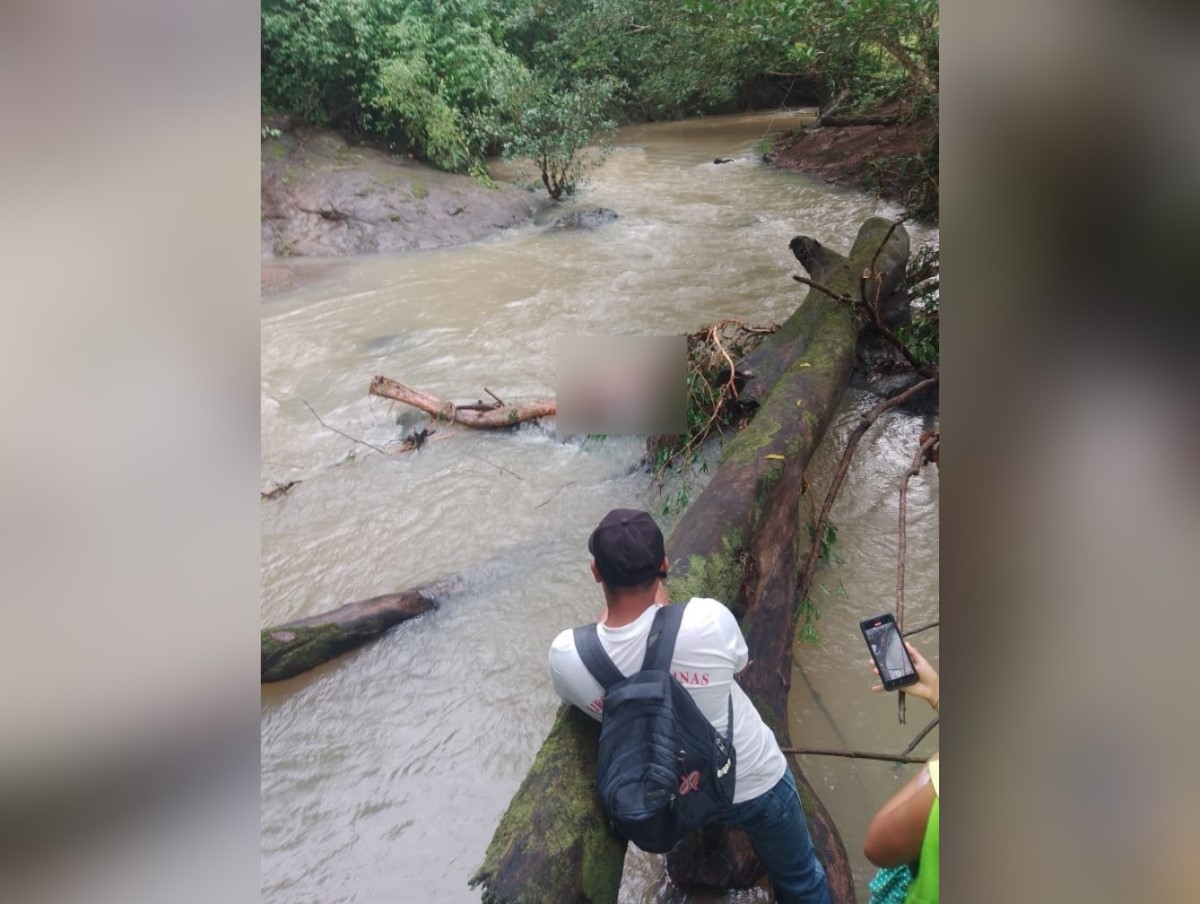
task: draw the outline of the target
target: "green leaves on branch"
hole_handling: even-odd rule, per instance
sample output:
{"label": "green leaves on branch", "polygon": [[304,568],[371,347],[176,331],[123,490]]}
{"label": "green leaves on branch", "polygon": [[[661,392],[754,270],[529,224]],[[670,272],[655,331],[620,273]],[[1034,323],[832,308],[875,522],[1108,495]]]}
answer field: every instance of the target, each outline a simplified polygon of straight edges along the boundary
{"label": "green leaves on branch", "polygon": [[262,92],[264,110],[293,113],[314,124],[392,141],[448,171],[471,172],[486,180],[483,157],[503,147],[507,156],[534,158],[552,197],[571,192],[603,155],[583,158],[581,151],[599,138],[604,139],[616,128],[610,112],[620,86],[617,79],[577,75],[563,80],[552,70],[534,72],[507,45],[507,24],[523,3],[480,0],[275,0],[264,5],[262,15]]}
{"label": "green leaves on branch", "polygon": [[531,78],[510,97],[510,106],[517,111],[511,120],[498,129],[505,159],[530,160],[538,170],[542,182],[551,197],[557,199],[564,194],[570,195],[611,152],[611,140],[616,124],[610,113],[622,85],[612,79],[599,79],[577,83],[568,87],[558,87],[545,80]]}
{"label": "green leaves on branch", "polygon": [[461,1],[454,3],[410,2],[398,22],[387,30],[396,56],[381,62],[370,98],[381,132],[402,132],[412,146],[440,168],[458,172],[479,169],[497,120],[504,116],[503,86],[519,83],[525,76],[524,64],[496,41],[494,20],[486,16],[484,6]]}
{"label": "green leaves on branch", "polygon": [[849,109],[866,110],[894,97],[906,101],[918,115],[937,111],[939,22],[937,0],[795,0],[802,13],[795,21],[803,23],[803,30],[796,35],[796,58],[808,61],[823,78],[832,97],[846,96]]}
{"label": "green leaves on branch", "polygon": [[579,152],[610,132],[616,119],[660,118],[698,113],[751,98],[751,87],[780,82],[789,87],[822,79],[831,98],[842,98],[851,111],[899,96],[913,112],[936,111],[939,19],[936,0],[682,0],[674,4],[640,0],[264,0],[261,11],[263,111],[291,113],[313,124],[392,142],[449,170],[482,172],[483,155],[500,150],[535,160],[548,191],[556,197],[570,192],[587,173]]}
{"label": "green leaves on branch", "polygon": [[892,98],[900,98],[912,107],[916,116],[935,111],[938,86],[939,9],[937,0],[743,0],[736,4],[717,3],[712,0],[686,0],[685,6],[715,17],[727,16],[729,31],[769,34],[788,45],[787,63],[775,66],[817,76],[824,82],[827,100],[845,108],[841,112],[869,110]]}

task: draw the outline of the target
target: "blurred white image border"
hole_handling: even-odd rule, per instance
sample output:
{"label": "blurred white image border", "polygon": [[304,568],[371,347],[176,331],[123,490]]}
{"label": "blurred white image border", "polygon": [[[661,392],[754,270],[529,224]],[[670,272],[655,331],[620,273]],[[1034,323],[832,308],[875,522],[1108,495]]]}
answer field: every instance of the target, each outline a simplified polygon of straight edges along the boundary
{"label": "blurred white image border", "polygon": [[0,370],[6,387],[0,455],[0,772],[0,896],[9,901],[257,901],[257,790],[258,464],[259,73],[257,5],[132,1],[106,3],[16,0],[0,10],[0,110],[4,123],[0,248],[5,284]]}
{"label": "blurred white image border", "polygon": [[[6,901],[258,901],[257,693],[258,564],[258,7],[232,3],[17,1],[0,10],[0,101],[5,127],[0,255],[7,276],[0,363],[6,389],[0,461],[0,595],[5,655],[0,660],[0,861]],[[1195,214],[1198,192],[1197,19],[1189,4],[953,2],[942,5],[943,362],[942,669],[948,795],[942,884],[957,900],[1192,901],[1200,824],[1200,782],[1195,769],[1197,667],[1191,641],[1200,576],[1200,496],[1194,308]]]}
{"label": "blurred white image border", "polygon": [[1187,4],[1092,2],[994,4],[973,0],[942,4],[942,280],[947,304],[942,321],[942,629],[940,641],[947,785],[963,793],[947,797],[941,879],[949,900],[1193,901],[1196,894],[1191,866],[1200,843],[1200,782],[1193,755],[1200,733],[1195,701],[1200,686],[1191,636],[1200,579],[1200,481],[1193,275],[1183,262],[1197,258],[1196,210],[1200,202],[1200,108],[1191,99],[1200,80],[1197,11]]}

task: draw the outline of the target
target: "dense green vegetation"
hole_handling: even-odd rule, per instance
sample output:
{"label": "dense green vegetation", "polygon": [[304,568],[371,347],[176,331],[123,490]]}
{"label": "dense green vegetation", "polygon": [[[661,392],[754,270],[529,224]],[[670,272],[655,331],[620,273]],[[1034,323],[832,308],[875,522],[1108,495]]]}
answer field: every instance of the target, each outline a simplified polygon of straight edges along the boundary
{"label": "dense green vegetation", "polygon": [[264,111],[293,113],[312,123],[407,150],[448,170],[480,172],[483,155],[498,152],[537,160],[544,185],[553,196],[570,191],[587,170],[581,148],[603,141],[617,122],[674,117],[712,111],[811,100],[856,111],[898,98],[912,116],[936,113],[938,20],[935,0],[685,0],[670,4],[655,0],[264,0],[262,11],[262,94]]}

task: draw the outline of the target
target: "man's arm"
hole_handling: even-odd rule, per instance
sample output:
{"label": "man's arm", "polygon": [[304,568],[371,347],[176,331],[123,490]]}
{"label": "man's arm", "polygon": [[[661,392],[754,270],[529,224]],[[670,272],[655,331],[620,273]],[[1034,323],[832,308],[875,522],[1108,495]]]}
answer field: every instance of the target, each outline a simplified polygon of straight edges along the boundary
{"label": "man's arm", "polygon": [[595,683],[589,677],[585,679],[586,669],[581,663],[575,650],[572,631],[568,630],[559,634],[549,649],[548,666],[552,685],[557,695],[566,702],[582,710],[595,719],[600,720],[600,710],[595,707],[596,699],[588,698],[589,686]]}
{"label": "man's arm", "polygon": [[880,867],[893,867],[915,860],[919,857],[935,795],[927,765],[886,803],[880,809],[871,820],[864,843],[864,853],[869,861]]}

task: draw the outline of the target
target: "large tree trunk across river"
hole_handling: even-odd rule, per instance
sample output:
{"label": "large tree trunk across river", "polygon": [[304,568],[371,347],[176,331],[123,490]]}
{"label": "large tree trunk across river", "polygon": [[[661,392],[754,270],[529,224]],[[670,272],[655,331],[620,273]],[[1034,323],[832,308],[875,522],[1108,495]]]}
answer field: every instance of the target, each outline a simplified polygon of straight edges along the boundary
{"label": "large tree trunk across river", "polygon": [[[739,679],[783,746],[790,746],[786,703],[790,683],[802,474],[825,430],[852,372],[859,326],[853,309],[811,289],[799,309],[745,363],[756,373],[748,389],[761,406],[749,426],[727,445],[717,472],[666,540],[672,575],[668,583],[670,597],[677,602],[697,595],[725,601],[740,615],[752,660]],[[599,723],[564,705],[530,770],[503,817],[472,884],[482,884],[484,904],[610,904],[617,900],[626,845],[607,832],[594,781]],[[909,252],[907,232],[875,216],[864,223],[848,258],[804,237],[793,241],[792,248],[814,280],[842,295],[858,297],[861,276],[874,259],[886,290],[899,284]],[[672,880],[683,885],[746,886],[761,873],[743,833],[711,828],[684,840],[667,859]],[[827,870],[833,901],[847,904],[857,901],[850,866],[838,830],[798,767],[792,762],[816,850]]]}

